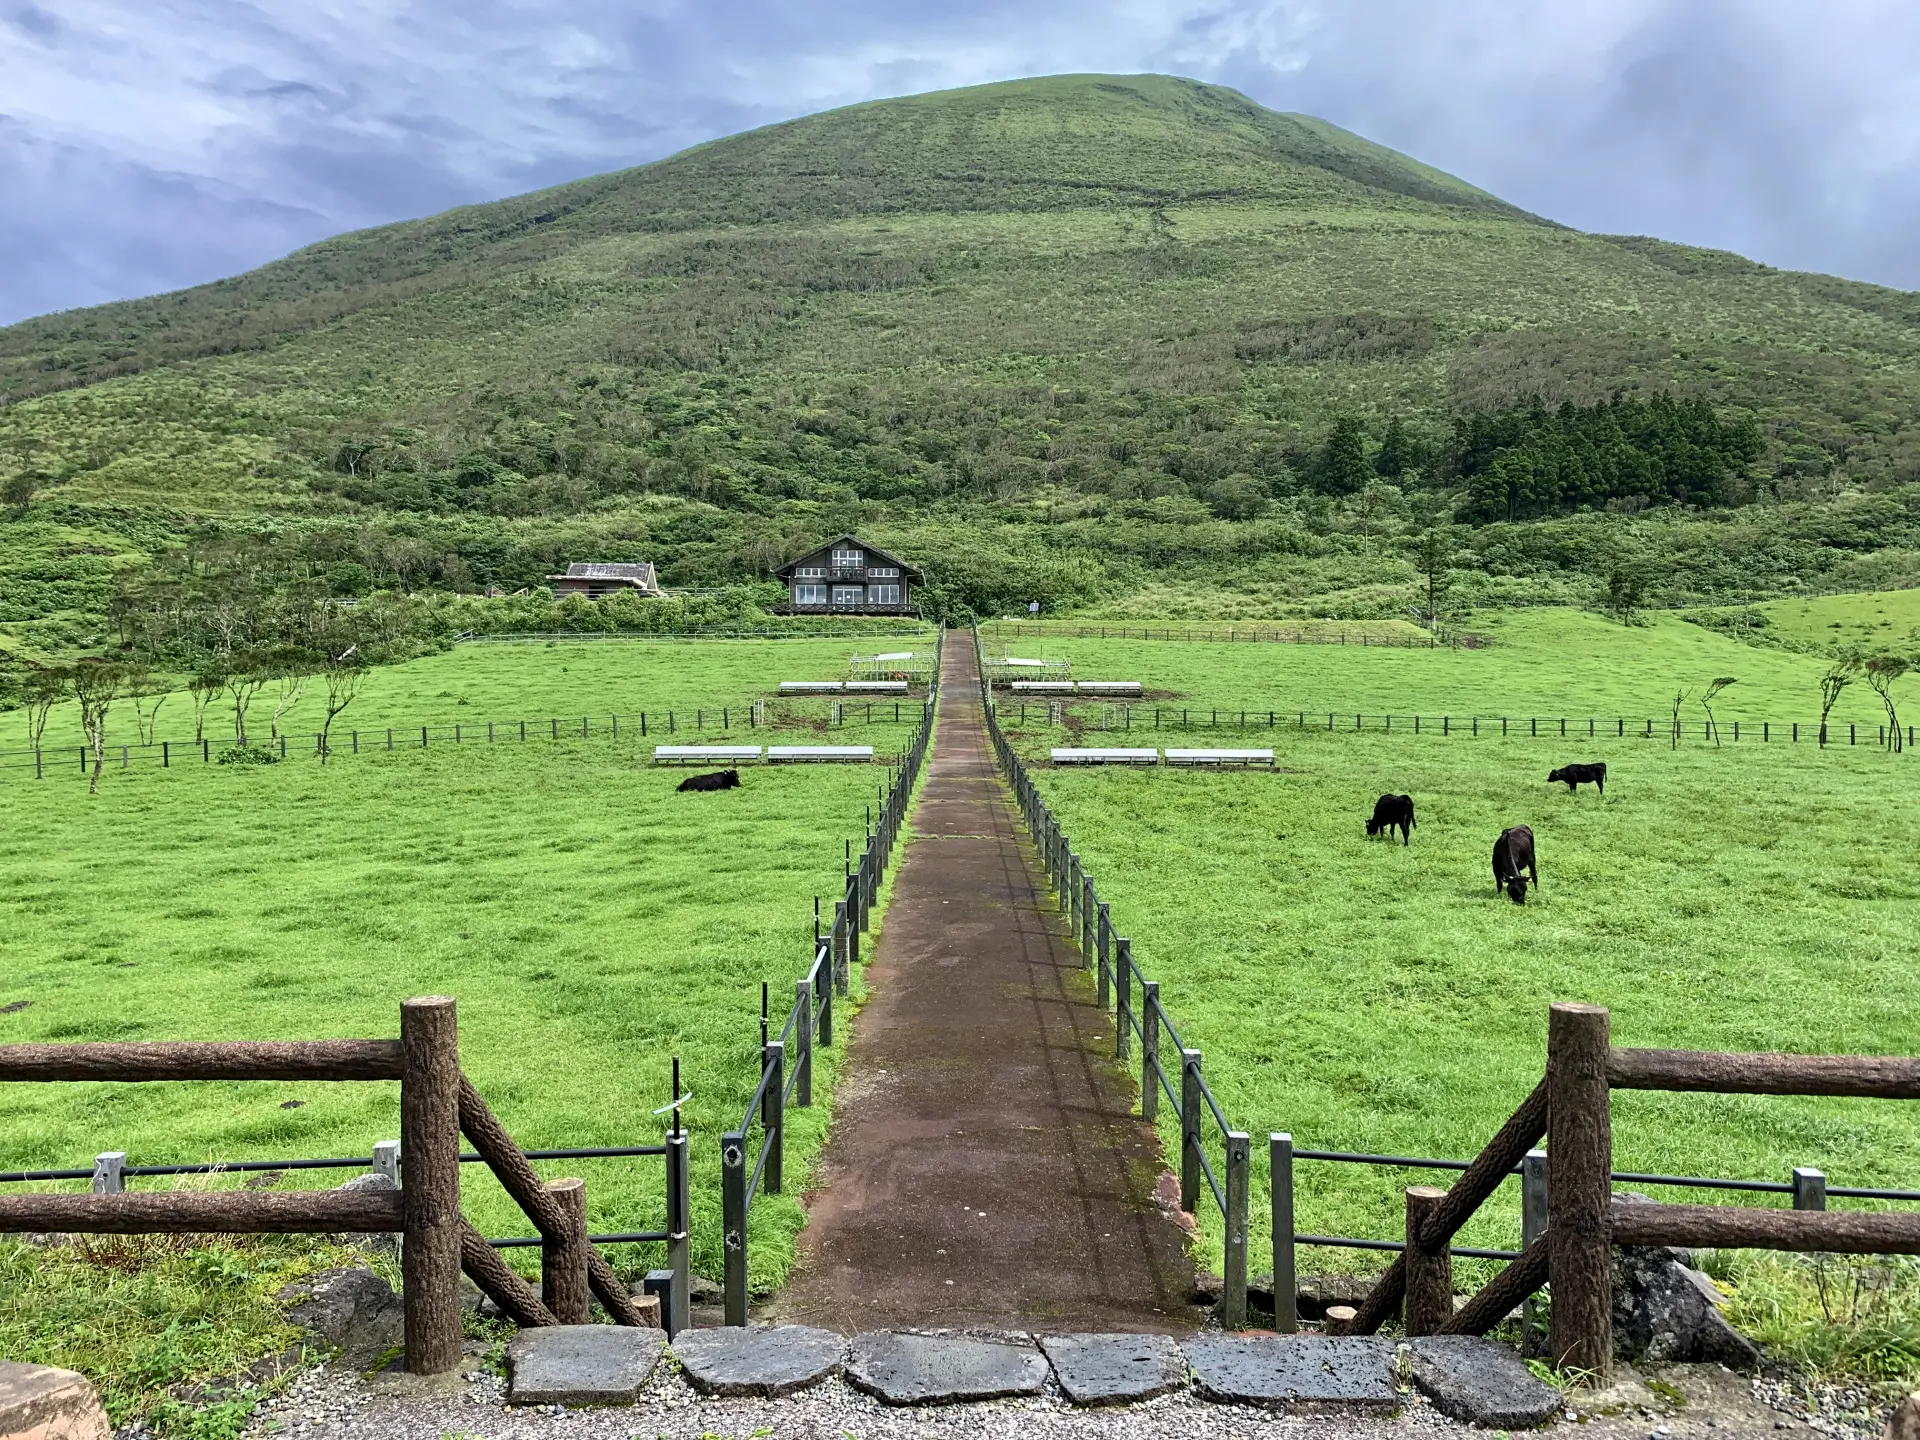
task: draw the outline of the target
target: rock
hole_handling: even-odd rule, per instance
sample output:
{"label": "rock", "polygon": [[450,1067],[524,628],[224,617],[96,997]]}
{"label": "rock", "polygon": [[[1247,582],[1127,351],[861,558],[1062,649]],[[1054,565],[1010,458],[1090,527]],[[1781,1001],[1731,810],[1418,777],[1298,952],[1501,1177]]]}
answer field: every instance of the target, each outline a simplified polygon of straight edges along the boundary
{"label": "rock", "polygon": [[837,1333],[798,1324],[748,1328],[736,1327],[684,1331],[672,1342],[672,1351],[692,1385],[708,1395],[774,1398],[805,1389],[839,1372],[847,1354],[847,1341]]}
{"label": "rock", "polygon": [[1613,1252],[1613,1323],[1616,1353],[1620,1358],[1650,1363],[1713,1362],[1750,1374],[1762,1362],[1758,1348],[1729,1325],[1719,1312],[1722,1299],[1709,1278],[1692,1267],[1688,1251],[1663,1247],[1617,1247]]}
{"label": "rock", "polygon": [[855,1387],[891,1405],[945,1404],[1041,1393],[1048,1371],[1047,1362],[1031,1345],[1016,1339],[999,1340],[877,1331],[854,1337],[846,1376]]}
{"label": "rock", "polygon": [[1315,1336],[1247,1337],[1204,1335],[1186,1341],[1183,1349],[1199,1394],[1217,1402],[1309,1411],[1391,1413],[1398,1409],[1398,1397],[1392,1376],[1394,1345],[1377,1337]]}
{"label": "rock", "polygon": [[522,1330],[508,1344],[509,1387],[506,1402],[513,1405],[556,1404],[577,1406],[631,1404],[651,1374],[665,1348],[665,1334],[655,1329],[588,1325],[565,1325]]}
{"label": "rock", "polygon": [[1536,1428],[1564,1409],[1562,1393],[1536,1378],[1513,1349],[1472,1335],[1420,1336],[1410,1342],[1412,1380],[1443,1415],[1469,1424],[1498,1429]]}
{"label": "rock", "polygon": [[691,1305],[720,1306],[724,1304],[724,1287],[716,1282],[696,1274],[691,1274],[688,1278],[688,1298]]}
{"label": "rock", "polygon": [[1883,1440],[1920,1440],[1920,1392],[1908,1396],[1897,1405],[1890,1414],[1883,1432]]}
{"label": "rock", "polygon": [[[1358,1307],[1372,1290],[1377,1278],[1348,1275],[1310,1275],[1299,1278],[1296,1287],[1300,1317],[1310,1319],[1323,1318],[1328,1307],[1338,1305]],[[1272,1285],[1271,1277],[1265,1277],[1265,1287],[1270,1293]]]}
{"label": "rock", "polygon": [[1197,1306],[1210,1307],[1219,1302],[1224,1286],[1224,1281],[1222,1277],[1203,1271],[1196,1271],[1191,1296],[1191,1303]]}
{"label": "rock", "polygon": [[1169,1336],[1149,1334],[1076,1334],[1039,1337],[1039,1344],[1069,1400],[1078,1405],[1091,1406],[1141,1401],[1166,1394],[1186,1383],[1187,1367],[1178,1347]]}
{"label": "rock", "polygon": [[[368,1253],[390,1255],[398,1252],[401,1238],[398,1233],[376,1233],[358,1234],[345,1238],[349,1244]],[[342,1191],[391,1191],[399,1188],[391,1178],[379,1171],[371,1171],[353,1177],[337,1188]]]}
{"label": "rock", "polygon": [[110,1440],[112,1428],[91,1381],[77,1372],[32,1364],[0,1361],[0,1436],[8,1440]]}
{"label": "rock", "polygon": [[403,1343],[403,1310],[401,1300],[386,1281],[365,1267],[356,1266],[321,1272],[282,1289],[280,1299],[292,1302],[286,1316],[289,1322],[305,1330],[310,1341],[318,1347],[339,1351],[349,1363],[363,1370]]}
{"label": "rock", "polygon": [[399,1188],[393,1180],[382,1172],[372,1171],[351,1178],[337,1188],[341,1191],[391,1191]]}

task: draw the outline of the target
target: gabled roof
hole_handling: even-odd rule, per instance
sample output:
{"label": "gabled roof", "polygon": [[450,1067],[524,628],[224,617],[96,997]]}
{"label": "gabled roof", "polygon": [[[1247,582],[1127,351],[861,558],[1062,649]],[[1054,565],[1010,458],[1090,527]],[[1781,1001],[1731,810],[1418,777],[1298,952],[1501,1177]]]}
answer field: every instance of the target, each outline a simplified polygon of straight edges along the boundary
{"label": "gabled roof", "polygon": [[848,532],[813,547],[774,572],[780,578],[789,578],[798,565],[814,556],[845,544],[857,547],[869,556],[897,566],[906,577],[918,582],[924,578],[919,569]]}
{"label": "gabled roof", "polygon": [[655,567],[649,562],[630,563],[618,562],[575,562],[569,564],[564,575],[550,575],[548,580],[580,579],[622,582],[645,588],[655,588]]}

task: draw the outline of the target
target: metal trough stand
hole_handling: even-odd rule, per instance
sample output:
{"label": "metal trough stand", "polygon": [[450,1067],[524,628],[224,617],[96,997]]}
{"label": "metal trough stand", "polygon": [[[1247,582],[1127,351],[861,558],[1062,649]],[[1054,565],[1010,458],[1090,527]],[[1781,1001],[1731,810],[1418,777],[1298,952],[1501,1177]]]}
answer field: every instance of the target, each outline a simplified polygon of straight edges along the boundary
{"label": "metal trough stand", "polygon": [[1056,748],[1051,751],[1051,759],[1055,765],[1093,765],[1098,764],[1155,765],[1159,763],[1159,752],[1155,749],[1107,748],[1094,749]]}
{"label": "metal trough stand", "polygon": [[781,681],[779,687],[780,694],[803,694],[840,692],[843,688],[843,681]]}
{"label": "metal trough stand", "polygon": [[851,692],[896,694],[905,694],[908,690],[908,682],[903,680],[879,680],[863,681],[851,680],[844,683],[844,691]]}
{"label": "metal trough stand", "polygon": [[1166,753],[1166,763],[1171,766],[1245,766],[1264,765],[1270,768],[1274,766],[1274,752],[1270,749],[1168,749]]}
{"label": "metal trough stand", "polygon": [[1023,693],[1073,693],[1074,683],[1070,681],[1014,681],[1009,684],[1012,691]]}
{"label": "metal trough stand", "polygon": [[1084,693],[1123,695],[1140,695],[1143,688],[1141,682],[1119,681],[1080,681],[1075,683],[1073,688]]}
{"label": "metal trough stand", "polygon": [[871,762],[874,755],[874,746],[769,746],[766,752],[767,763],[842,762]]}
{"label": "metal trough stand", "polygon": [[658,765],[750,762],[759,760],[762,754],[761,747],[734,745],[702,745],[698,746],[656,746],[654,752],[654,763]]}

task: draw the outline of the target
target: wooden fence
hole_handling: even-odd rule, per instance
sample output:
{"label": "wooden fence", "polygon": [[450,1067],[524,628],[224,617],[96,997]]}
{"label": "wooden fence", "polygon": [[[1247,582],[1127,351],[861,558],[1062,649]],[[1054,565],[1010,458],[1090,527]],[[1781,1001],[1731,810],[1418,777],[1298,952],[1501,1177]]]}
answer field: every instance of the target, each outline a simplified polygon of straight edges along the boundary
{"label": "wooden fence", "polygon": [[[459,1277],[463,1270],[510,1317],[524,1326],[588,1322],[592,1296],[622,1325],[645,1323],[626,1290],[586,1236],[583,1182],[575,1178],[543,1182],[460,1069],[455,1000],[421,996],[401,1003],[399,1039],[353,1039],[295,1042],[187,1042],[0,1045],[0,1081],[136,1082],[210,1080],[400,1081],[402,1184],[398,1190],[31,1194],[0,1197],[0,1231],[79,1233],[400,1233],[405,1362],[410,1373],[437,1374],[453,1370],[461,1360]],[[459,1170],[463,1132],[541,1234],[542,1290],[537,1294],[461,1215]],[[688,1216],[684,1134],[677,1150],[669,1146],[668,1229],[684,1257]],[[684,1315],[684,1283],[662,1309]]]}
{"label": "wooden fence", "polygon": [[1486,648],[1494,643],[1490,636],[1468,632],[1408,634],[1402,631],[1372,631],[1352,625],[1329,624],[1309,629],[1296,626],[1263,626],[1256,624],[1205,627],[1105,625],[1039,621],[989,622],[980,627],[998,642],[1013,637],[1171,641],[1207,643],[1269,643],[1387,648],[1472,649]]}

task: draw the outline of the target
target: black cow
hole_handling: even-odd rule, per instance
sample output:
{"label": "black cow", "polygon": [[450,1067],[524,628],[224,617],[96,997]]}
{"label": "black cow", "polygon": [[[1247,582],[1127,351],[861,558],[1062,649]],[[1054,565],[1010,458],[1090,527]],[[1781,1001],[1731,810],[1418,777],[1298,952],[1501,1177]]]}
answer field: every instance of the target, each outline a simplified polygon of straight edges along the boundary
{"label": "black cow", "polygon": [[1529,876],[1536,887],[1539,883],[1534,851],[1534,838],[1531,828],[1523,825],[1505,829],[1494,845],[1492,863],[1497,892],[1504,888],[1514,904],[1524,904]]}
{"label": "black cow", "polygon": [[1410,796],[1386,794],[1378,797],[1371,817],[1366,828],[1368,837],[1372,837],[1384,832],[1389,835],[1397,825],[1403,836],[1403,845],[1410,844],[1410,831],[1415,825],[1413,801]]}
{"label": "black cow", "polygon": [[1595,784],[1603,798],[1607,767],[1604,761],[1590,764],[1576,764],[1561,767],[1552,771],[1548,777],[1549,783],[1564,782],[1571,793],[1577,790],[1578,785],[1584,783]]}
{"label": "black cow", "polygon": [[740,787],[741,780],[737,768],[688,777],[676,788],[681,792],[697,792],[716,791]]}

